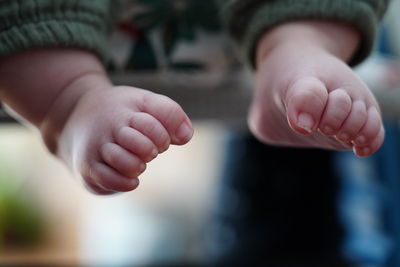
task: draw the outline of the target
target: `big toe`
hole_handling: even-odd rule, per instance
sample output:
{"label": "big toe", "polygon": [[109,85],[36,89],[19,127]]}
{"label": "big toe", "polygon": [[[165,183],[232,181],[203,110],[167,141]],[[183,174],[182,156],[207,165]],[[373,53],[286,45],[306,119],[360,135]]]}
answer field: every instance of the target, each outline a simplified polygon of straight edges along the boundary
{"label": "big toe", "polygon": [[192,138],[193,134],[193,128],[190,120],[181,107],[181,106],[171,99],[165,96],[156,94],[149,94],[145,96],[145,100],[143,106],[143,112],[148,113],[158,120],[165,128],[168,132],[171,139],[171,143],[177,145],[181,145],[185,144]]}
{"label": "big toe", "polygon": [[305,78],[302,78],[293,83],[288,89],[286,94],[285,101],[287,112],[287,118],[292,129],[298,133],[306,135],[311,133],[317,128],[327,102],[328,94],[326,87],[321,81],[313,77],[309,77]]}

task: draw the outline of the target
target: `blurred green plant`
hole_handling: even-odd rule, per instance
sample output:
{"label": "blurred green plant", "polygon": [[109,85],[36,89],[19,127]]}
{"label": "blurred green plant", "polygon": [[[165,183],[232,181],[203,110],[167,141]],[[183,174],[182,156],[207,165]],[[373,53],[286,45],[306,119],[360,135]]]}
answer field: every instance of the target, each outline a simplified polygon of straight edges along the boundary
{"label": "blurred green plant", "polygon": [[34,198],[22,188],[22,180],[14,170],[8,165],[4,159],[0,157],[0,249],[9,248],[23,248],[37,244],[41,239],[43,231],[43,219],[39,207],[35,203]]}

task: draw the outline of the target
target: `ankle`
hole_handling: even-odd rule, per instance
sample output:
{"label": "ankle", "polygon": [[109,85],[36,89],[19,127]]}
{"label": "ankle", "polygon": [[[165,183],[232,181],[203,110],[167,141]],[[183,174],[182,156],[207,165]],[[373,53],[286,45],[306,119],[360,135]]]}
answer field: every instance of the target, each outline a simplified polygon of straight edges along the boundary
{"label": "ankle", "polygon": [[303,21],[298,21],[285,23],[272,29],[263,35],[258,43],[256,54],[256,60],[257,66],[277,48],[284,46],[292,48],[302,53],[306,51],[315,52],[320,50],[321,51],[326,52],[346,62],[350,60],[359,45],[360,37],[359,33],[353,28],[344,24],[335,22],[314,20],[305,20]]}
{"label": "ankle", "polygon": [[84,95],[94,90],[100,90],[111,86],[111,83],[104,72],[100,71],[89,71],[91,72],[86,72],[74,78],[67,84],[54,101],[52,105],[49,109],[46,115],[39,126],[40,131],[45,144],[51,153],[56,154],[58,149],[57,143],[63,129],[74,110]]}

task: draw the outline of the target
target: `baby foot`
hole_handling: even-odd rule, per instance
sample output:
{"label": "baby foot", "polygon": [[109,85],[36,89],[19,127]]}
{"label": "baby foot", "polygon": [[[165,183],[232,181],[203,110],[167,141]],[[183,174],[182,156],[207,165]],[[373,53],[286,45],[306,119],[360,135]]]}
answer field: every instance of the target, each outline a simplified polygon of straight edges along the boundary
{"label": "baby foot", "polygon": [[262,61],[257,72],[257,79],[256,90],[249,114],[249,125],[254,134],[263,141],[270,144],[304,147],[314,147],[338,150],[346,150],[353,149],[355,154],[362,157],[370,155],[377,151],[384,141],[384,130],[378,105],[373,95],[366,86],[345,63],[330,54],[318,51],[314,51],[312,58],[305,59],[301,56],[282,54],[278,52]]}
{"label": "baby foot", "polygon": [[109,194],[117,192],[125,192],[135,189],[139,183],[138,177],[146,168],[146,164],[168,148],[170,144],[183,145],[191,139],[193,132],[191,122],[179,105],[167,97],[136,88],[121,86],[89,91],[81,97],[70,116],[58,140],[58,146],[57,155],[63,159],[82,179],[87,188],[91,191],[98,194]]}

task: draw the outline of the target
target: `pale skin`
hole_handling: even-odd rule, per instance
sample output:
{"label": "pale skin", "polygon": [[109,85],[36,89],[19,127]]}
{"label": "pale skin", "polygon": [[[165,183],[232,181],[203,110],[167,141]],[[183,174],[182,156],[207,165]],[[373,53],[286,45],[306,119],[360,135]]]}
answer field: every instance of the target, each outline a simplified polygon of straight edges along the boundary
{"label": "pale skin", "polygon": [[[61,48],[31,50],[0,59],[0,99],[21,116],[39,129],[49,150],[60,158],[78,175],[89,190],[98,194],[109,194],[134,190],[139,184],[138,176],[146,169],[146,164],[168,148],[170,144],[184,145],[192,138],[193,130],[190,120],[179,105],[167,97],[138,88],[112,85],[97,57],[87,51]],[[263,142],[276,145],[286,145],[298,147],[313,147],[338,150],[353,149],[358,156],[367,156],[375,152],[382,144],[384,136],[379,107],[370,91],[346,64],[359,42],[358,32],[342,24],[319,21],[298,21],[277,26],[262,37],[257,47],[256,90],[249,114],[249,125],[254,134]]]}
{"label": "pale skin", "polygon": [[146,164],[168,148],[170,144],[181,145],[187,143],[192,137],[193,129],[190,121],[179,105],[167,97],[137,88],[122,86],[112,86],[97,57],[85,51],[64,49],[42,49],[24,52],[4,59],[0,62],[1,100],[40,130],[48,149],[66,163],[82,180],[85,186],[92,192],[98,194],[109,194],[134,190],[139,184],[138,176],[146,169]]}
{"label": "pale skin", "polygon": [[384,141],[384,132],[379,105],[368,88],[346,64],[353,54],[360,41],[360,37],[357,31],[350,27],[339,23],[326,21],[298,21],[281,25],[266,33],[258,43],[256,57],[257,70],[256,75],[256,89],[248,118],[249,125],[253,133],[263,142],[275,145],[285,145],[299,147],[312,147],[339,150],[353,150],[355,154],[361,157],[369,156],[378,150]]}

